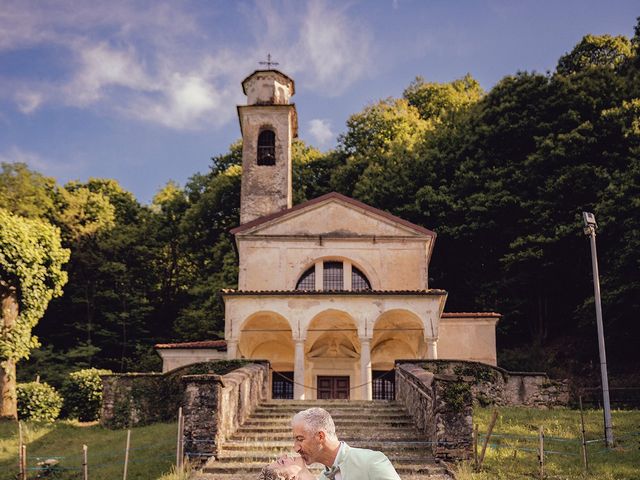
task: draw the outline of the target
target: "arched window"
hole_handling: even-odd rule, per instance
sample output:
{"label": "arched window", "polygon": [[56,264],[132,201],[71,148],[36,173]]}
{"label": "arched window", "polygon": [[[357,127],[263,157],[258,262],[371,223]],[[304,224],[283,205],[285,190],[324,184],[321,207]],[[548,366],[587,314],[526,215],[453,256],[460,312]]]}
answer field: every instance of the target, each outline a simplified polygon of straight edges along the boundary
{"label": "arched window", "polygon": [[[340,261],[324,261],[322,269],[322,290],[344,290],[344,264]],[[298,280],[295,288],[298,290],[312,291],[316,290],[316,281],[315,264],[305,271]],[[351,289],[355,291],[372,290],[371,284],[365,274],[356,267],[352,265],[351,282]]]}
{"label": "arched window", "polygon": [[357,290],[371,290],[371,284],[363,273],[358,269],[354,266],[352,266],[352,290],[356,291]]}
{"label": "arched window", "polygon": [[315,290],[315,266],[313,266],[303,273],[298,282],[296,286],[296,290],[306,290],[308,291]]}
{"label": "arched window", "polygon": [[276,137],[274,132],[271,130],[266,129],[266,130],[261,131],[258,137],[257,154],[257,165],[275,165],[275,141]]}

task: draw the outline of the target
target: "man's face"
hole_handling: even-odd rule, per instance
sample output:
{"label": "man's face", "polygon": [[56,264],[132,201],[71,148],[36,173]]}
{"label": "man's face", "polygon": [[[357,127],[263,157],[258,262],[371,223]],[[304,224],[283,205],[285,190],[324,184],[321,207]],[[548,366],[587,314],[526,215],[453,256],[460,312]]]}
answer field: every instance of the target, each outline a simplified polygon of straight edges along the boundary
{"label": "man's face", "polygon": [[294,441],[294,448],[308,466],[319,461],[319,456],[323,448],[324,432],[319,432],[313,433],[309,432],[304,424],[300,423],[295,423],[292,425]]}

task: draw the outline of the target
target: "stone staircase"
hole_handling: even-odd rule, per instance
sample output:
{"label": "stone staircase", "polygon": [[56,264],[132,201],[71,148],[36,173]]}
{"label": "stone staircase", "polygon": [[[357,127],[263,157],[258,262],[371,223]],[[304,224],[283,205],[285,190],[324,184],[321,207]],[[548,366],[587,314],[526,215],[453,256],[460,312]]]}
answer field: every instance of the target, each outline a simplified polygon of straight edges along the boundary
{"label": "stone staircase", "polygon": [[[252,415],[223,446],[218,459],[211,459],[193,479],[204,480],[255,480],[262,467],[284,453],[294,453],[290,421],[294,414],[301,410],[315,406],[324,408],[330,412],[336,424],[338,438],[345,441],[351,446],[383,451],[389,458],[403,480],[451,479],[444,466],[435,462],[425,438],[416,428],[402,405],[396,402],[376,401],[284,401],[273,400],[261,404]],[[322,469],[318,466],[311,471],[317,475]]]}

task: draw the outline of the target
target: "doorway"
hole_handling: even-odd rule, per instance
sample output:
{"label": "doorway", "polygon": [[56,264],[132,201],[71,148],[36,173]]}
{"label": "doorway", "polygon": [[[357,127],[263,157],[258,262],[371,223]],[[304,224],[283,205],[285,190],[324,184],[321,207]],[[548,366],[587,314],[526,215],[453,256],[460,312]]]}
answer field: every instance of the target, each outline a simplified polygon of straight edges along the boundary
{"label": "doorway", "polygon": [[317,399],[327,400],[328,399],[349,399],[350,387],[350,380],[349,376],[317,376]]}

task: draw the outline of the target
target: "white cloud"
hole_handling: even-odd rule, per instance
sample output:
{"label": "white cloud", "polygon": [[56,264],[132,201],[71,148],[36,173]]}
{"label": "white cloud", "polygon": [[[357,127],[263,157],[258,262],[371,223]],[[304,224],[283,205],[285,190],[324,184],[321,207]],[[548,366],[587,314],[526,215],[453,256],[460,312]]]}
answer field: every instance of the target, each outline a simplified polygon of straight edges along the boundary
{"label": "white cloud", "polygon": [[[177,129],[198,129],[221,125],[235,118],[235,104],[245,102],[239,84],[270,51],[281,64],[278,68],[293,76],[307,88],[323,95],[337,96],[365,75],[373,39],[367,29],[348,15],[348,6],[315,0],[306,3],[259,0],[252,4],[205,4],[196,8],[196,4],[163,0],[133,2],[123,1],[96,2],[91,0],[3,0],[0,12],[0,52],[33,49],[35,59],[39,50],[55,49],[53,73],[42,78],[0,77],[0,97],[10,97],[23,114],[32,114],[45,104],[64,105],[96,110],[103,114],[116,114]],[[221,7],[225,9],[225,19],[233,18],[245,32],[234,37],[215,37],[214,21],[218,21]]]}
{"label": "white cloud", "polygon": [[42,93],[33,91],[19,91],[16,95],[16,101],[21,112],[25,114],[29,114],[35,111],[39,107],[43,100],[43,96]]}
{"label": "white cloud", "polygon": [[330,122],[325,119],[311,119],[308,124],[309,131],[311,135],[315,140],[317,145],[321,147],[326,147],[335,138],[335,134],[332,132]]}

